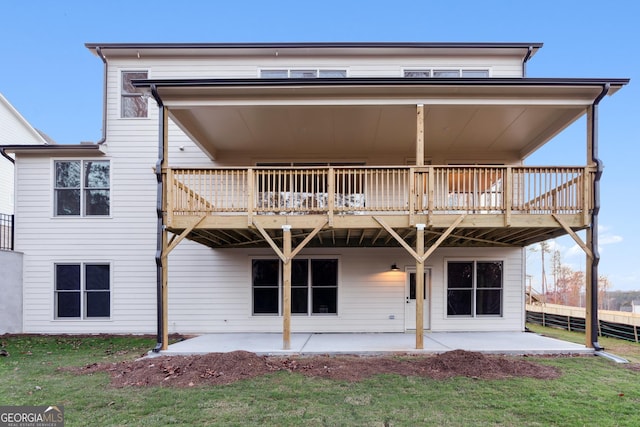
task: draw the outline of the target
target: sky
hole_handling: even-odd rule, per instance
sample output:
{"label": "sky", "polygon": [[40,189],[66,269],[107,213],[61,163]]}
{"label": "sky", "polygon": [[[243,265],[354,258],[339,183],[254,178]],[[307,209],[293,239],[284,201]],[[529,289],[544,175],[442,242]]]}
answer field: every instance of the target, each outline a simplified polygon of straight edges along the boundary
{"label": "sky", "polygon": [[[610,98],[606,97],[600,104],[599,129],[600,157],[606,165],[601,184],[600,241],[600,274],[607,276],[614,290],[640,290],[640,252],[636,242],[640,241],[640,178],[634,174],[639,169],[640,141],[640,1],[592,0],[523,0],[390,1],[324,0],[320,2],[280,1],[144,1],[2,0],[0,11],[0,93],[34,126],[61,144],[100,140],[102,129],[102,62],[84,47],[85,43],[148,42],[543,42],[543,46],[527,65],[527,77],[630,78],[632,82]],[[561,166],[585,164],[586,124],[582,119],[526,160],[527,165]],[[560,251],[562,263],[578,270],[585,268],[585,255],[569,236],[550,242],[553,249]],[[540,252],[527,251],[527,271],[535,288],[541,288]]]}

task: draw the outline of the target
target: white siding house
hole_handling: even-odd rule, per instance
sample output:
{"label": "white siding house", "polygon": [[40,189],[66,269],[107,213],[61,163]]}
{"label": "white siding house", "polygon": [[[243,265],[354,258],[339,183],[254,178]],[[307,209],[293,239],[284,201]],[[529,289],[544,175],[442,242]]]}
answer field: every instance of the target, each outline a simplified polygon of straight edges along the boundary
{"label": "white siding house", "polygon": [[[525,77],[525,64],[542,45],[537,43],[285,43],[277,44],[87,44],[88,49],[105,61],[105,135],[102,144],[43,149],[6,148],[17,155],[17,250],[24,252],[24,332],[53,333],[158,333],[159,345],[166,345],[166,333],[249,332],[282,332],[285,344],[291,332],[336,332],[473,331],[522,331],[524,327],[524,246],[541,240],[592,226],[595,160],[580,168],[524,168],[523,159],[583,115],[590,125],[600,97],[626,85],[625,79],[532,79]],[[594,146],[593,131],[585,132],[585,151]],[[533,188],[536,179],[547,184]],[[423,282],[424,302],[419,301]]]}
{"label": "white siding house", "polygon": [[[47,143],[41,134],[28,123],[25,119],[9,102],[1,93],[0,95],[0,145],[22,145],[43,144]],[[12,162],[8,159],[4,157],[0,157],[0,214],[13,214],[14,210],[14,167]]]}

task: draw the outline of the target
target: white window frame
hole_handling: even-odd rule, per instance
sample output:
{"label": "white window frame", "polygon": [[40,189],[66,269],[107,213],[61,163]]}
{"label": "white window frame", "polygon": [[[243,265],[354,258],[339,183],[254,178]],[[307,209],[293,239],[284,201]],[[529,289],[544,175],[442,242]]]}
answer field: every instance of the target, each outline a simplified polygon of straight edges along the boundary
{"label": "white window frame", "polygon": [[412,72],[428,72],[430,77],[421,77],[424,78],[442,78],[434,76],[434,73],[447,71],[456,72],[458,75],[454,77],[447,77],[450,78],[470,78],[462,75],[465,72],[486,72],[488,75],[481,77],[474,77],[477,78],[491,78],[491,68],[473,67],[439,67],[435,68],[431,67],[409,67],[407,68],[403,68],[402,71],[401,76],[405,78],[416,78],[414,77],[407,77],[405,73]]}
{"label": "white window frame", "polygon": [[[113,163],[111,159],[103,158],[54,158],[52,161],[52,183],[51,188],[53,189],[51,202],[52,210],[52,216],[55,218],[110,218],[112,214],[113,197],[112,184],[112,179]],[[56,164],[65,162],[80,162],[80,187],[74,189],[80,190],[80,213],[77,215],[59,215],[57,212],[57,191],[68,187],[57,187]],[[109,180],[108,187],[86,187],[84,181],[84,172],[85,162],[107,162],[109,166]],[[85,192],[92,189],[95,190],[108,190],[109,194],[109,213],[106,215],[91,215],[86,213],[85,198],[86,200]]]}
{"label": "white window frame", "polygon": [[[89,261],[81,262],[65,261],[63,262],[57,262],[53,264],[53,319],[57,321],[98,321],[111,320],[113,311],[113,272],[112,263],[107,261]],[[57,267],[62,265],[75,266],[80,266],[80,289],[76,290],[57,290],[57,284],[58,279],[57,272]],[[89,266],[108,266],[109,270],[109,281],[107,290],[87,290],[86,285],[86,267]],[[58,295],[61,293],[80,293],[80,315],[75,317],[58,317]],[[87,311],[87,298],[89,293],[109,293],[109,316],[88,316]]]}
{"label": "white window frame", "polygon": [[[444,260],[444,273],[445,277],[444,284],[444,313],[447,319],[452,319],[488,318],[504,318],[504,301],[505,281],[506,261],[501,258],[448,258]],[[473,267],[472,288],[453,288],[456,289],[471,289],[471,312],[469,315],[465,314],[448,314],[449,285],[448,268],[449,263],[472,263]],[[502,268],[501,287],[499,288],[477,288],[477,263],[493,263],[498,262],[502,264]],[[498,290],[500,291],[500,314],[477,314],[477,294],[478,290]]]}
{"label": "white window frame", "polygon": [[[125,92],[123,85],[124,81],[124,73],[146,73],[147,77],[145,78],[149,79],[149,70],[145,69],[120,69],[119,76],[119,119],[129,120],[131,119],[135,120],[148,119],[150,118],[150,113],[149,102],[148,98],[145,94],[141,93],[137,93]],[[146,115],[142,116],[125,116],[124,101],[125,98],[132,98],[135,97],[140,97],[146,104]]]}
{"label": "white window frame", "polygon": [[[347,68],[331,67],[316,68],[314,67],[302,67],[286,68],[262,68],[258,70],[258,78],[307,78],[311,79],[316,78],[345,78],[349,77],[349,71]],[[291,77],[292,72],[299,72],[301,71],[312,72],[316,73],[314,77]],[[286,72],[286,77],[263,77],[263,72]],[[340,77],[334,77],[320,76],[324,72],[344,72],[344,76]]]}
{"label": "white window frame", "polygon": [[[250,258],[250,275],[249,279],[251,298],[250,315],[253,317],[281,317],[283,313],[283,264],[279,258],[269,256],[259,257],[255,256]],[[279,270],[278,271],[278,309],[277,313],[254,313],[254,290],[252,265],[255,260],[272,261],[278,261]],[[291,313],[292,316],[301,317],[321,317],[325,316],[334,317],[338,316],[340,312],[340,306],[341,260],[339,256],[325,255],[311,255],[307,256],[301,256],[292,260],[307,260],[309,267],[313,260],[337,260],[337,283],[335,287],[330,287],[336,289],[336,313],[313,313],[313,301],[312,292],[314,287],[311,279],[312,269],[309,268],[307,272],[309,276],[307,284],[307,313]]]}

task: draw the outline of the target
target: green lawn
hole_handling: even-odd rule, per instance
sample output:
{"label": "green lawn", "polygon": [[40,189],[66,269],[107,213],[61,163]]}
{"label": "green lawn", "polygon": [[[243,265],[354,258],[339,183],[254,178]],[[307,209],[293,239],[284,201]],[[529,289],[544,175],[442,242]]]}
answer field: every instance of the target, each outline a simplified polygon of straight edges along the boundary
{"label": "green lawn", "polygon": [[[0,358],[0,405],[64,405],[66,426],[118,426],[213,425],[236,426],[475,426],[635,426],[640,425],[640,373],[598,357],[529,358],[538,362],[558,367],[564,373],[559,379],[542,381],[530,379],[484,380],[457,378],[443,381],[383,374],[356,384],[309,378],[296,374],[281,372],[224,386],[178,389],[157,387],[116,389],[109,387],[108,374],[82,375],[61,371],[57,367],[132,359],[153,346],[155,340],[141,337],[54,337],[0,336],[0,341],[11,356]],[[640,361],[640,345],[623,343],[614,352],[615,340],[602,342],[608,350],[631,360]],[[567,339],[563,332],[547,328],[531,327],[538,332]],[[580,342],[584,340],[579,334],[571,334],[568,339]]]}

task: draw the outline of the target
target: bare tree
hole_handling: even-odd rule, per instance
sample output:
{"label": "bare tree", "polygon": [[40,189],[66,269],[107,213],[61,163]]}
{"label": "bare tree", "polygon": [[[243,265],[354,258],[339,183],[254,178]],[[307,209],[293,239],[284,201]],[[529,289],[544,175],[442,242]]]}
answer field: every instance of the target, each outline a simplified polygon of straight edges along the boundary
{"label": "bare tree", "polygon": [[602,309],[609,310],[610,306],[609,301],[607,297],[607,293],[611,286],[611,284],[607,276],[600,275],[598,279],[598,294],[599,308]]}
{"label": "bare tree", "polygon": [[545,266],[545,253],[551,253],[550,244],[546,241],[541,241],[536,247],[535,245],[530,248],[530,251],[535,252],[541,252],[541,286],[542,302],[546,304],[547,290],[547,286]]}
{"label": "bare tree", "polygon": [[554,283],[554,303],[558,304],[558,282],[561,272],[561,256],[560,251],[556,249],[553,251],[552,262],[552,271]]}

